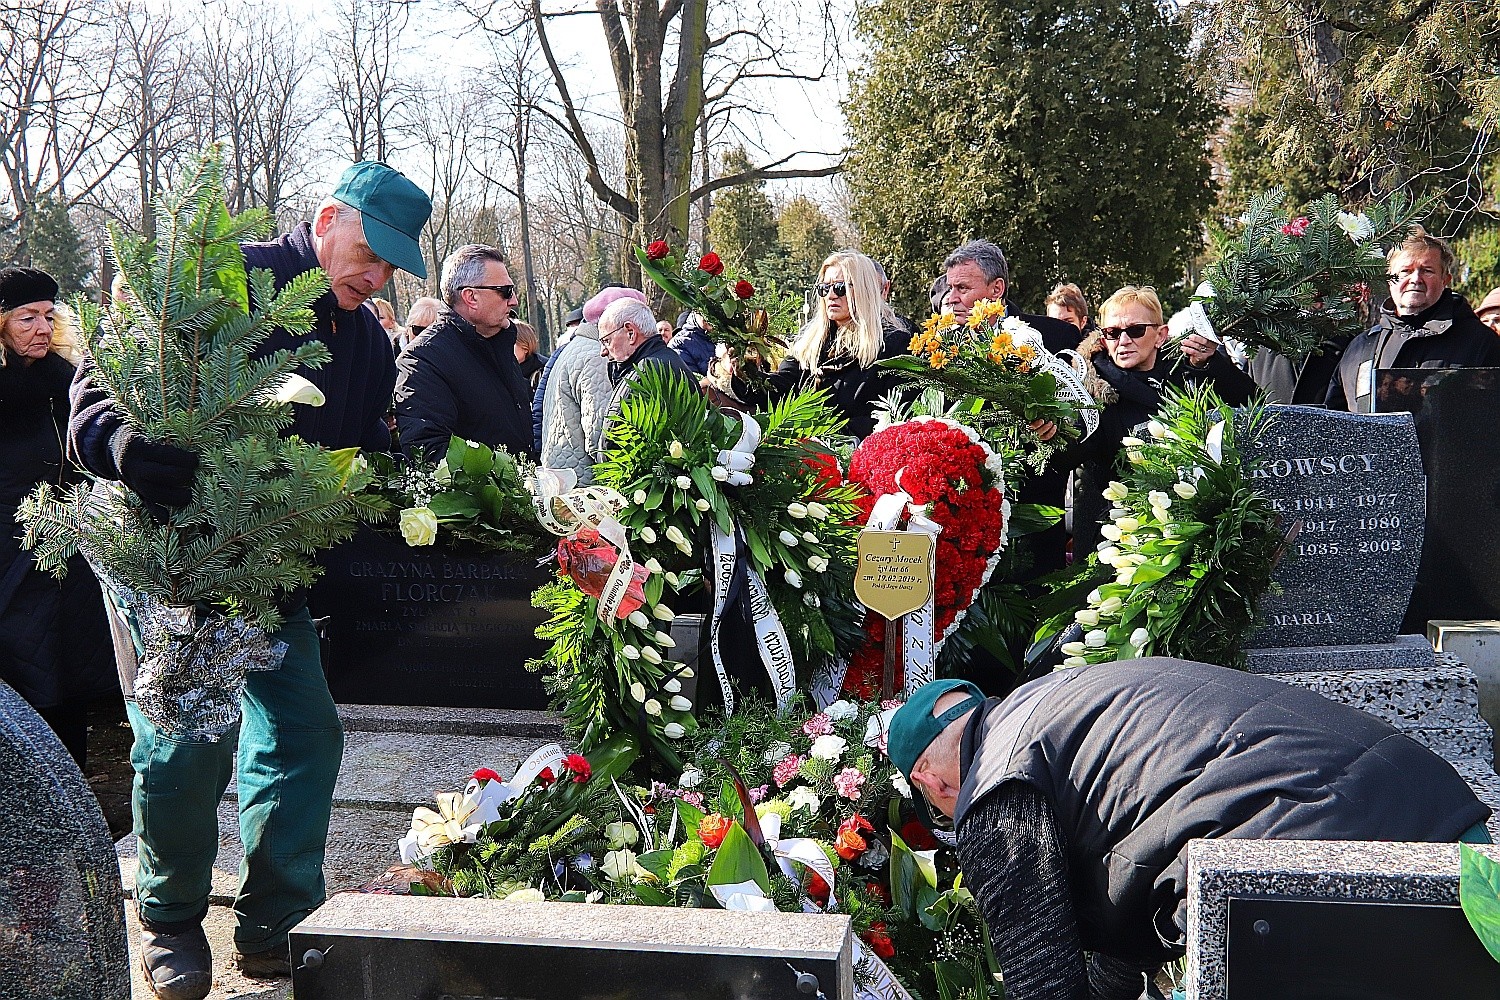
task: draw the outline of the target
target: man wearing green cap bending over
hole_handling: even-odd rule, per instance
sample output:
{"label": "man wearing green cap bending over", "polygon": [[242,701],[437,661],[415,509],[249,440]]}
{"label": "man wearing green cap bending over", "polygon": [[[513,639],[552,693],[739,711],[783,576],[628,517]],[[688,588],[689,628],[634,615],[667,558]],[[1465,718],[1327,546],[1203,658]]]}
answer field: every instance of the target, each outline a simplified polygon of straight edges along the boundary
{"label": "man wearing green cap bending over", "polygon": [[[325,900],[322,864],[343,741],[341,725],[322,670],[318,638],[303,599],[283,600],[283,627],[272,637],[288,645],[279,669],[248,674],[238,737],[213,743],[181,742],[156,729],[138,710],[132,698],[138,653],[117,615],[109,616],[134,739],[133,816],[139,846],[135,893],[142,928],[141,957],[146,977],[162,1000],[197,1000],[210,993],[213,968],[203,925],[218,846],[217,807],[231,777],[237,777],[237,802],[244,859],[235,907],[235,963],[246,976],[289,975],[287,931]],[[267,353],[315,339],[327,345],[332,359],[320,369],[300,371],[327,397],[323,406],[296,406],[290,434],[333,449],[352,447],[389,451],[390,437],[384,420],[397,374],[386,332],[364,303],[388,282],[396,268],[427,276],[418,238],[432,208],[426,195],[405,176],[383,163],[359,162],[348,168],[312,218],[275,241],[242,246],[248,268],[271,270],[277,288],[321,266],[332,287],[314,305],[315,327],[304,339],[276,329],[260,348]],[[106,391],[94,385],[86,362],[73,382],[70,436],[82,463],[97,476],[123,482],[159,514],[188,503],[199,457],[193,453],[143,437],[126,423]]]}
{"label": "man wearing green cap bending over", "polygon": [[1186,928],[1186,846],[1194,838],[1228,838],[1445,842],[1488,839],[1483,824],[1490,814],[1449,763],[1373,716],[1269,678],[1188,661],[1149,657],[1062,671],[1023,686],[1005,699],[989,699],[965,680],[937,680],[919,689],[894,715],[887,734],[890,757],[932,808],[954,819],[960,868],[991,929],[1009,1000],[1129,1000],[1156,995],[1149,984],[1159,966],[1183,954]]}

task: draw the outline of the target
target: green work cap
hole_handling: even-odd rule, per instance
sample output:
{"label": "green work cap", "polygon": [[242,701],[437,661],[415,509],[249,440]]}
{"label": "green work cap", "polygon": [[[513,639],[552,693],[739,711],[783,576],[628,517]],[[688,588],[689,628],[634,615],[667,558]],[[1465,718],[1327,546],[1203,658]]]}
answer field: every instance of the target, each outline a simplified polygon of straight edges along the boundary
{"label": "green work cap", "polygon": [[[918,689],[892,716],[887,735],[887,752],[894,765],[908,778],[917,760],[939,734],[956,719],[983,703],[985,696],[979,688],[970,682],[958,679],[944,679],[930,682]],[[951,706],[940,715],[934,717],[933,710],[941,696],[955,690],[967,691],[969,697]]]}
{"label": "green work cap", "polygon": [[352,165],[343,173],[333,194],[334,199],[359,211],[362,215],[365,240],[373,252],[388,263],[421,278],[427,278],[427,271],[420,247],[419,236],[431,213],[431,202],[427,195],[403,174],[386,164],[374,161],[360,161]]}

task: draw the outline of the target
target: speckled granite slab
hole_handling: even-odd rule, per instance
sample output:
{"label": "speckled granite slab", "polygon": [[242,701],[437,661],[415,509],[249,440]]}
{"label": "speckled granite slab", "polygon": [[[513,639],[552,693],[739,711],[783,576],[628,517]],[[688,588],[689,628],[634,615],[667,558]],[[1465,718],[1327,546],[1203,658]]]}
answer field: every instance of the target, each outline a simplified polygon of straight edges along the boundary
{"label": "speckled granite slab", "polygon": [[[1187,1000],[1226,1000],[1225,943],[1227,939],[1229,898],[1251,896],[1290,896],[1332,900],[1455,903],[1458,895],[1459,849],[1457,844],[1403,844],[1352,842],[1201,840],[1189,844]],[[1500,861],[1500,846],[1483,846],[1478,849]]]}
{"label": "speckled granite slab", "polygon": [[1464,665],[1446,657],[1439,657],[1434,665],[1421,669],[1389,669],[1306,671],[1278,674],[1276,679],[1311,689],[1333,700],[1364,710],[1402,729],[1471,727],[1484,724],[1479,714],[1477,684],[1473,675]]}
{"label": "speckled granite slab", "polygon": [[[345,894],[336,896],[291,932],[291,951],[302,960],[292,983],[297,1000],[361,1000],[373,996],[529,997],[538,1000],[680,1000],[709,997],[734,997],[752,1000],[818,995],[831,1000],[851,1000],[853,993],[853,940],[849,916],[649,907],[626,907],[548,902],[513,903],[484,899]],[[319,953],[312,963],[305,961],[310,949]]]}
{"label": "speckled granite slab", "polygon": [[1254,648],[1246,650],[1246,669],[1253,673],[1272,673],[1314,671],[1415,668],[1431,667],[1434,663],[1434,649],[1425,637],[1413,635],[1401,635],[1383,643],[1272,648]]}
{"label": "speckled granite slab", "polygon": [[130,994],[127,945],[113,843],[95,797],[68,753],[42,719],[8,686],[0,682],[0,996],[12,1000],[49,1000],[75,997],[96,1000],[126,1000]]}

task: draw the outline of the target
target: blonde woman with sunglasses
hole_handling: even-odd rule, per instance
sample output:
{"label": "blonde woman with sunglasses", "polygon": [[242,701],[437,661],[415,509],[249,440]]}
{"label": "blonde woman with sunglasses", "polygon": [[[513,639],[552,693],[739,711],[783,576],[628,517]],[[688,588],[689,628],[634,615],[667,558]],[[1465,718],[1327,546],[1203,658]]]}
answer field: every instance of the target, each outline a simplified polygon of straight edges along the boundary
{"label": "blonde woman with sunglasses", "polygon": [[875,261],[863,254],[842,249],[828,256],[821,266],[815,287],[818,297],[813,318],[804,326],[777,370],[769,376],[766,389],[756,394],[741,378],[734,381],[735,394],[744,401],[762,407],[772,405],[789,395],[806,388],[824,389],[830,393],[830,405],[847,419],[847,433],[862,438],[874,431],[874,403],[898,384],[901,374],[875,366],[878,361],[907,353],[911,333],[902,327],[882,293],[882,280]]}

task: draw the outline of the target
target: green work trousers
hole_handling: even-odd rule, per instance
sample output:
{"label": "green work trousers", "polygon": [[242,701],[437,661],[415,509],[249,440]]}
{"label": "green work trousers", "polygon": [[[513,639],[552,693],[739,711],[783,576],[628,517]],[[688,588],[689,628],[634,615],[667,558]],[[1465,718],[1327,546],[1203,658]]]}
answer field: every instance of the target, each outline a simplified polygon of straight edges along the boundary
{"label": "green work trousers", "polygon": [[215,743],[177,741],[157,730],[130,701],[127,708],[135,737],[131,757],[135,775],[132,804],[139,859],[135,893],[144,916],[153,923],[169,925],[200,920],[208,905],[212,872],[219,846],[218,806],[231,777],[237,778],[239,824],[244,853],[237,898],[235,941],[240,952],[253,953],[281,945],[289,929],[325,900],[323,863],[334,788],[341,761],[344,734],[321,666],[318,637],[306,608],[289,617],[275,637],[289,647],[279,669],[248,673],[239,731]]}

